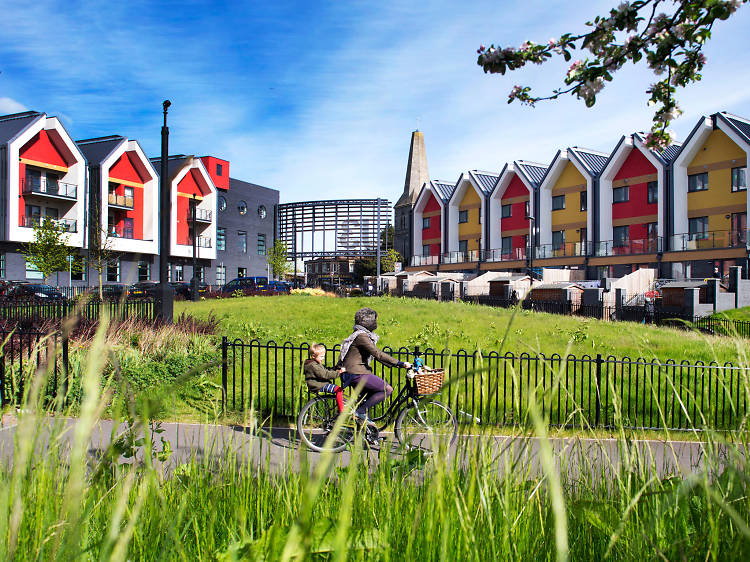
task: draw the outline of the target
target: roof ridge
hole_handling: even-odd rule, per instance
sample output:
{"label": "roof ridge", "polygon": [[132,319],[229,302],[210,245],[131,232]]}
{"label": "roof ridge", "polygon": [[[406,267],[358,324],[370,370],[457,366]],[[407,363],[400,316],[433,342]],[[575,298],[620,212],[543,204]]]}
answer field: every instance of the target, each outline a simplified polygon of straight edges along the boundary
{"label": "roof ridge", "polygon": [[480,173],[486,175],[499,175],[499,173],[497,172],[492,172],[483,170],[473,169],[471,170],[469,170],[469,172]]}
{"label": "roof ridge", "polygon": [[108,135],[110,136],[96,137],[87,139],[83,139],[75,141],[76,144],[85,144],[83,143],[91,144],[99,142],[102,142],[114,140],[123,140],[126,138],[121,135]]}
{"label": "roof ridge", "polygon": [[517,160],[514,162],[516,162],[521,165],[529,165],[537,167],[546,168],[549,166],[546,164],[541,163],[532,161],[522,160]]}
{"label": "roof ridge", "polygon": [[750,120],[746,118],[724,111],[722,111],[718,113],[720,114],[733,119],[737,119],[747,124],[750,124]]}
{"label": "roof ridge", "polygon": [[31,110],[29,111],[22,112],[0,116],[0,121],[9,121],[13,120],[20,119],[32,116],[40,116],[43,114],[40,112]]}
{"label": "roof ridge", "polygon": [[586,152],[597,155],[608,156],[606,153],[593,149],[583,147],[573,146],[568,148],[571,150],[579,151],[584,152]]}

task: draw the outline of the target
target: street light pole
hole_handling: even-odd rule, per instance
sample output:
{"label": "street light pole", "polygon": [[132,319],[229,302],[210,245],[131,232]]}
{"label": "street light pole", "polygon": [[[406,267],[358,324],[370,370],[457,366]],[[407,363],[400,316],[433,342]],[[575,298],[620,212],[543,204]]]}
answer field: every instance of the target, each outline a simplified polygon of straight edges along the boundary
{"label": "street light pole", "polygon": [[168,273],[168,267],[171,248],[170,240],[171,230],[171,192],[168,180],[168,168],[167,164],[168,154],[168,141],[169,131],[167,125],[167,112],[172,102],[166,99],[163,103],[163,125],[161,130],[160,203],[160,240],[159,287],[155,304],[155,318],[165,323],[173,323],[174,288],[169,284]]}
{"label": "street light pole", "polygon": [[197,217],[197,205],[196,194],[193,192],[192,199],[192,228],[193,232],[192,247],[192,271],[193,273],[191,281],[191,300],[195,302],[199,300],[199,279],[197,275],[197,227],[196,223]]}

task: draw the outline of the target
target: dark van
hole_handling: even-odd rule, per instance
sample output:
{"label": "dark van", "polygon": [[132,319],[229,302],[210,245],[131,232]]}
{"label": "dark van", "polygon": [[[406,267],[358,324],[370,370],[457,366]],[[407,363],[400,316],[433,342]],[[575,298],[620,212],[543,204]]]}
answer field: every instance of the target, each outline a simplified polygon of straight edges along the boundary
{"label": "dark van", "polygon": [[231,296],[237,291],[242,291],[242,293],[246,295],[267,294],[268,290],[268,282],[266,277],[259,277],[238,277],[227,283],[222,287],[221,292],[222,296]]}

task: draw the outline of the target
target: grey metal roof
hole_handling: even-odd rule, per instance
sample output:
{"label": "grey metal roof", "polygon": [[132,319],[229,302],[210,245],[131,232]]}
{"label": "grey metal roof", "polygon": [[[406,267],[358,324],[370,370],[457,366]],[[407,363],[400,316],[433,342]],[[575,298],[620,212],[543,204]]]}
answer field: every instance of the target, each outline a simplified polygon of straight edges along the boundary
{"label": "grey metal roof", "polygon": [[525,175],[527,180],[536,188],[538,188],[547,170],[547,166],[539,163],[520,160],[516,160],[515,163],[516,167]]}
{"label": "grey metal roof", "polygon": [[[167,163],[168,177],[173,178],[177,171],[183,168],[186,164],[188,159],[192,158],[191,156],[181,155],[168,156]],[[161,158],[157,157],[149,159],[155,170],[158,178],[161,173]]]}
{"label": "grey metal roof", "polygon": [[725,112],[721,112],[719,115],[724,118],[747,143],[750,144],[750,121],[735,115]]}
{"label": "grey metal roof", "polygon": [[680,150],[682,143],[678,142],[675,142],[663,150],[660,155],[664,160],[665,162],[669,163],[673,161],[676,157]]}
{"label": "grey metal roof", "polygon": [[487,172],[476,170],[470,170],[469,174],[474,178],[478,186],[485,196],[491,193],[498,179],[499,174],[491,172]]}
{"label": "grey metal roof", "polygon": [[601,173],[606,165],[610,155],[597,151],[579,147],[570,147],[569,151],[573,153],[588,171],[591,176],[596,177]]}
{"label": "grey metal roof", "polygon": [[75,142],[86,158],[89,164],[98,165],[102,163],[106,157],[110,155],[117,147],[125,141],[124,137],[117,135],[81,140]]}
{"label": "grey metal roof", "polygon": [[546,283],[534,286],[531,290],[546,289],[565,289],[573,287],[582,288],[581,286],[575,283],[571,282],[554,282],[552,283]]}
{"label": "grey metal roof", "polygon": [[241,180],[230,177],[229,180],[229,186],[230,190],[239,188],[257,190],[266,190],[270,192],[274,192],[278,194],[280,192],[275,189],[262,186]]}
{"label": "grey metal roof", "polygon": [[456,186],[455,185],[444,181],[438,180],[434,180],[430,182],[430,183],[435,193],[437,193],[444,203],[448,202],[453,194]]}
{"label": "grey metal roof", "polygon": [[0,117],[0,144],[5,144],[12,139],[19,133],[35,121],[44,115],[43,113],[32,111],[27,112],[12,114]]}

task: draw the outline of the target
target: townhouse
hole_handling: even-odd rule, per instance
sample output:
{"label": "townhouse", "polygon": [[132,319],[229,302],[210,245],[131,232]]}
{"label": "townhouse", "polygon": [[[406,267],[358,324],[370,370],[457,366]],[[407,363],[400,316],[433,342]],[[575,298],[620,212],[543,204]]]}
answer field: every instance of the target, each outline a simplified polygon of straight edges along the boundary
{"label": "townhouse", "polygon": [[[8,280],[40,280],[42,276],[24,258],[23,249],[34,237],[33,227],[48,218],[63,225],[68,233],[67,243],[79,249],[80,273],[59,272],[49,281],[62,285],[96,285],[100,264],[104,282],[126,284],[138,281],[158,280],[159,250],[159,212],[160,158],[148,158],[137,141],[116,135],[74,141],[57,118],[36,111],[0,117],[0,278]],[[169,269],[171,281],[187,281],[193,276],[192,259],[195,244],[198,277],[206,283],[221,284],[237,276],[267,274],[266,250],[274,241],[274,209],[279,200],[279,191],[229,177],[229,161],[212,156],[175,155],[168,158],[167,166],[171,203]]]}
{"label": "townhouse", "polygon": [[[610,154],[575,146],[559,150],[549,165],[517,160],[505,165],[499,174],[474,171],[463,173],[455,184],[425,181],[413,208],[413,247],[416,251],[409,261],[410,270],[472,271],[491,270],[526,272],[531,266],[584,269],[588,278],[619,277],[642,267],[656,268],[660,277],[686,279],[726,273],[731,265],[741,265],[747,276],[748,246],[747,213],[750,207],[747,189],[747,158],[750,151],[750,120],[724,112],[701,118],[685,141],[660,150],[648,149],[644,133],[623,135]],[[430,222],[439,216],[440,231]]]}

